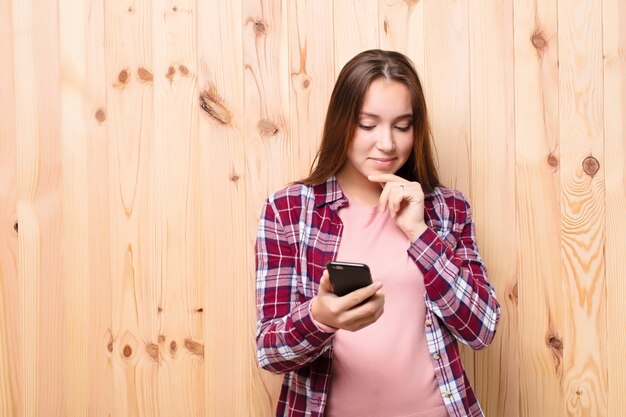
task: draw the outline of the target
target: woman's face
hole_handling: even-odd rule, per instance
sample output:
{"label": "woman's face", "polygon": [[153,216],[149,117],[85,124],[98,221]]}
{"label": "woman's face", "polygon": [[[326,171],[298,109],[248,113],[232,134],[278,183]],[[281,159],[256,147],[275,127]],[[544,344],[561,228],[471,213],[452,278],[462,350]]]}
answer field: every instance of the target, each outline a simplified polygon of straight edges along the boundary
{"label": "woman's face", "polygon": [[372,174],[389,173],[395,173],[408,159],[413,149],[413,119],[411,97],[408,88],[400,82],[379,78],[371,83],[366,93],[355,133],[347,155],[347,159],[339,174],[344,181],[362,181]]}

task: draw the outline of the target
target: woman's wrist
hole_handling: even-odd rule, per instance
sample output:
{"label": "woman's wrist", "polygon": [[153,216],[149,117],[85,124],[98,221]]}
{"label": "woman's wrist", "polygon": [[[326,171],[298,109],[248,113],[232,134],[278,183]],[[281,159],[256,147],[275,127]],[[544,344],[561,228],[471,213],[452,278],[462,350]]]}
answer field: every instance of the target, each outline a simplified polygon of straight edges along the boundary
{"label": "woman's wrist", "polygon": [[310,304],[309,307],[309,313],[313,322],[319,330],[320,330],[326,333],[333,333],[337,331],[338,329],[334,327],[330,326],[327,325],[315,319],[314,306],[319,300],[317,300],[317,296],[312,299]]}
{"label": "woman's wrist", "polygon": [[415,242],[428,228],[428,227],[425,222],[422,222],[417,225],[415,229],[411,231],[407,234],[411,242]]}

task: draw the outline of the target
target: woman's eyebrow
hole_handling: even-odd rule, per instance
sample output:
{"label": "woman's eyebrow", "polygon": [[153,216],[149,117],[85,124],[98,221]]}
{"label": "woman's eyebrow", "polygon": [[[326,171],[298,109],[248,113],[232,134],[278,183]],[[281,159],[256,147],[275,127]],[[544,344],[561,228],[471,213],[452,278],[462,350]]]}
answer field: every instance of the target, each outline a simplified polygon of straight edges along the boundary
{"label": "woman's eyebrow", "polygon": [[[364,116],[378,119],[382,118],[379,115],[371,113],[365,112],[360,112],[361,116]],[[413,118],[413,114],[411,113],[407,113],[394,118],[394,120],[398,120],[403,119]]]}

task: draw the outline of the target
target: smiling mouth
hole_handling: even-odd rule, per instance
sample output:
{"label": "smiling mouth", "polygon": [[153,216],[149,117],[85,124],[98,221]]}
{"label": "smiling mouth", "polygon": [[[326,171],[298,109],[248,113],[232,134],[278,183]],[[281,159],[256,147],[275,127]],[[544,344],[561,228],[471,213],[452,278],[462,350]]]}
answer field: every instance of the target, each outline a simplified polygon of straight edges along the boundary
{"label": "smiling mouth", "polygon": [[397,158],[393,157],[395,158],[369,158],[372,159],[374,161],[383,163],[387,162],[391,162],[395,160]]}

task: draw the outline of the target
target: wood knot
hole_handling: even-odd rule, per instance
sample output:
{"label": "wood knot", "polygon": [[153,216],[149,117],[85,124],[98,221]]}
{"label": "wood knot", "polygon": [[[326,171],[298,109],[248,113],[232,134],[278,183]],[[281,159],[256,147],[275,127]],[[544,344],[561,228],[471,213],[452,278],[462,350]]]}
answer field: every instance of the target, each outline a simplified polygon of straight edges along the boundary
{"label": "wood knot", "polygon": [[113,342],[112,336],[111,338],[107,344],[107,351],[110,353],[114,352],[113,351],[113,344],[114,340]]}
{"label": "wood knot", "polygon": [[168,78],[170,82],[173,81],[174,76],[176,72],[176,69],[172,66],[171,65],[168,69],[166,76],[166,78]]}
{"label": "wood knot", "polygon": [[196,312],[199,313],[203,313],[203,308],[200,308],[196,309]]}
{"label": "wood knot", "polygon": [[153,76],[151,72],[146,69],[142,67],[141,66],[138,70],[138,75],[140,79],[146,82],[149,82],[153,80]]}
{"label": "wood knot", "polygon": [[552,167],[553,168],[557,168],[559,164],[559,161],[557,157],[553,155],[552,151],[547,158],[548,165]]}
{"label": "wood knot", "polygon": [[132,354],[132,349],[129,345],[125,345],[123,349],[122,353],[124,357],[129,358]]}
{"label": "wood knot", "polygon": [[511,291],[508,296],[509,300],[517,304],[518,300],[518,284],[516,283]]}
{"label": "wood knot", "polygon": [[184,346],[192,353],[200,356],[204,356],[204,346],[201,344],[197,342],[190,339],[185,339]]}
{"label": "wood knot", "polygon": [[257,125],[257,128],[259,132],[262,136],[273,136],[277,134],[278,134],[279,130],[277,126],[272,122],[266,119],[260,119]]}
{"label": "wood knot", "polygon": [[19,232],[19,225],[17,220],[16,220],[13,226],[14,231],[17,233]]}
{"label": "wood knot", "polygon": [[163,311],[162,307],[158,306],[160,307],[157,307],[157,312],[160,313]]}
{"label": "wood knot", "polygon": [[592,177],[598,172],[600,166],[599,162],[596,158],[592,156],[589,156],[584,159],[582,164],[584,172],[588,175]]}
{"label": "wood knot", "polygon": [[159,335],[157,341],[158,339],[158,343],[163,343],[165,340],[165,336],[163,335]]}
{"label": "wood knot", "polygon": [[147,343],[146,346],[146,351],[151,358],[156,362],[159,362],[159,348],[157,344],[151,343]]}
{"label": "wood knot", "polygon": [[186,66],[182,65],[180,65],[179,68],[179,70],[183,76],[184,76],[188,75],[189,71],[189,70]]}
{"label": "wood knot", "polygon": [[558,336],[553,334],[549,334],[546,338],[546,344],[549,348],[554,349],[560,351],[562,351],[563,347],[563,345],[562,341]]}
{"label": "wood knot", "polygon": [[383,25],[383,29],[385,34],[388,34],[388,29],[389,23],[388,25],[388,20],[385,18]]}
{"label": "wood knot", "polygon": [[547,44],[547,42],[543,36],[543,32],[539,30],[535,31],[531,37],[531,41],[533,45],[537,50],[541,51],[546,48]]}
{"label": "wood knot", "polygon": [[261,36],[265,34],[266,32],[266,27],[265,23],[261,20],[259,19],[254,22],[254,31],[257,36]]}
{"label": "wood knot", "polygon": [[235,182],[236,182],[241,178],[236,174],[232,174],[230,177],[230,181]]}
{"label": "wood knot", "polygon": [[232,118],[231,114],[224,104],[214,88],[210,86],[207,90],[201,92],[199,97],[200,105],[204,112],[220,123],[224,125],[230,124]]}
{"label": "wood knot", "polygon": [[175,341],[171,341],[170,346],[170,350],[171,354],[173,354],[175,353],[177,349],[177,345]]}
{"label": "wood knot", "polygon": [[95,115],[94,116],[98,123],[102,123],[104,122],[106,118],[106,114],[104,110],[101,108],[99,108],[95,113]]}
{"label": "wood knot", "polygon": [[177,12],[178,10],[177,6],[173,6],[172,9],[173,12]]}
{"label": "wood knot", "polygon": [[583,394],[583,392],[581,388],[577,388],[575,392],[576,395],[578,396],[582,396]]}
{"label": "wood knot", "polygon": [[130,14],[134,13],[134,8],[131,6],[129,6],[127,10],[128,10],[128,13],[132,13]]}
{"label": "wood knot", "polygon": [[292,85],[293,83],[295,89],[303,91],[305,91],[309,89],[311,85],[312,81],[311,78],[304,72],[302,71],[298,73],[292,73]]}
{"label": "wood knot", "polygon": [[118,81],[123,84],[125,84],[128,82],[130,75],[127,69],[123,69],[118,75]]}

